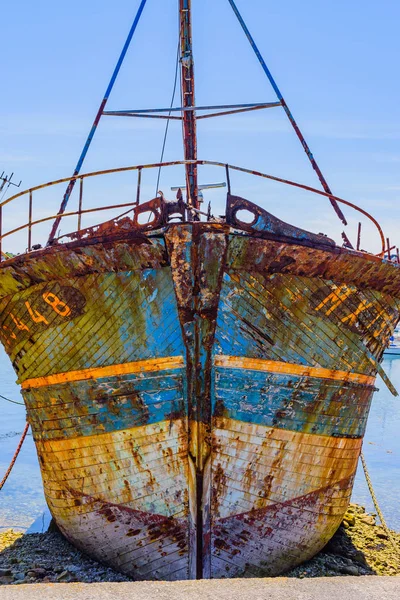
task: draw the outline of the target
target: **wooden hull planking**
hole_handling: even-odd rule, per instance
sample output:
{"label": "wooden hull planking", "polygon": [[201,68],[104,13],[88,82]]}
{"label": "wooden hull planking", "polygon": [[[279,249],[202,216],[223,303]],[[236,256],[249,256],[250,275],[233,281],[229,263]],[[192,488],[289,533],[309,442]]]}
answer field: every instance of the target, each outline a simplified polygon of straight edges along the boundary
{"label": "wooden hull planking", "polygon": [[174,224],[151,236],[134,233],[70,243],[2,263],[0,270],[0,330],[3,343],[18,374],[39,457],[46,496],[52,515],[67,538],[96,558],[137,579],[178,579],[276,575],[313,556],[334,534],[348,505],[374,387],[376,366],[399,318],[399,270],[379,259],[337,248],[317,247],[298,240],[261,239],[219,224],[194,223],[182,225]]}

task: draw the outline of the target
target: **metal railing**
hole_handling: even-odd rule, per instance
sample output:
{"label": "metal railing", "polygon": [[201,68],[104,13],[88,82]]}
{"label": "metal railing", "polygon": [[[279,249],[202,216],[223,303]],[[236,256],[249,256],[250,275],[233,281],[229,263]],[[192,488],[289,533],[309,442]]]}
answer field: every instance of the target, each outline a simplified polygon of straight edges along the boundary
{"label": "metal railing", "polygon": [[[134,208],[140,204],[141,187],[143,170],[154,169],[191,164],[202,166],[213,166],[225,169],[228,188],[230,193],[230,171],[234,171],[255,176],[301,189],[348,206],[357,211],[369,219],[377,228],[382,248],[378,255],[384,257],[387,252],[390,261],[392,247],[389,241],[385,236],[377,220],[366,211],[354,204],[346,200],[310,186],[257,171],[224,163],[213,161],[195,160],[197,161],[175,161],[123,167],[98,171],[60,179],[36,186],[18,193],[0,203],[0,260],[3,260],[3,239],[21,231],[27,228],[27,250],[32,251],[32,227],[53,220],[60,216],[62,220],[67,217],[77,216],[77,231],[81,231],[82,215],[120,208]],[[85,179],[111,174],[122,173],[131,171],[138,171],[136,198],[134,202],[115,204],[86,209],[83,208],[83,184]],[[69,183],[75,180],[80,182],[79,193],[78,210],[55,214],[33,221],[33,194],[40,190],[65,183]],[[24,196],[28,196],[28,221],[21,225],[3,233],[3,221],[4,207]],[[356,249],[359,250],[360,227]],[[398,248],[396,262],[400,262]]]}

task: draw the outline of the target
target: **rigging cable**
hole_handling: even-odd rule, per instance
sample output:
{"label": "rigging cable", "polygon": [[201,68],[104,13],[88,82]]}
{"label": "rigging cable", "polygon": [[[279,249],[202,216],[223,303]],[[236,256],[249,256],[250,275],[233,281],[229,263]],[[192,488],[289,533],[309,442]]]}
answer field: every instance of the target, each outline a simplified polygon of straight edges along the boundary
{"label": "rigging cable", "polygon": [[9,182],[4,191],[1,197],[0,196],[0,200],[1,202],[4,198],[9,188],[10,188],[11,182]]}
{"label": "rigging cable", "polygon": [[24,404],[23,402],[19,402],[8,398],[0,394],[0,398],[11,403],[24,406]]}
{"label": "rigging cable", "polygon": [[[178,42],[178,46],[177,50],[175,72],[175,76],[172,97],[170,105],[170,110],[167,116],[171,116],[172,108],[174,103],[176,92],[178,76],[179,66],[180,42]],[[163,161],[165,150],[168,133],[169,129],[170,119],[168,119],[166,124],[163,142],[160,160],[159,162],[162,163]],[[156,188],[156,197],[159,190],[159,185],[161,173],[161,167],[159,167]]]}

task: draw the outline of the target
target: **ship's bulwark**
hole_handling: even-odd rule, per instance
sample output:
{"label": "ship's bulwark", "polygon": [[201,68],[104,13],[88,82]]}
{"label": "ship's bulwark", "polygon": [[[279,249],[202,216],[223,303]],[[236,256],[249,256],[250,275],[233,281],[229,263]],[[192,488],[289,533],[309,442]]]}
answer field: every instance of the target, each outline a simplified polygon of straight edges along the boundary
{"label": "ship's bulwark", "polygon": [[381,261],[341,249],[239,235],[221,224],[199,224],[169,226],[162,235],[123,234],[112,240],[92,239],[49,249],[4,263],[0,270],[2,340],[19,376],[38,452],[48,504],[59,527],[71,541],[90,554],[139,580],[274,575],[312,556],[326,543],[338,526],[348,504],[375,381],[376,364],[399,317],[399,271]]}

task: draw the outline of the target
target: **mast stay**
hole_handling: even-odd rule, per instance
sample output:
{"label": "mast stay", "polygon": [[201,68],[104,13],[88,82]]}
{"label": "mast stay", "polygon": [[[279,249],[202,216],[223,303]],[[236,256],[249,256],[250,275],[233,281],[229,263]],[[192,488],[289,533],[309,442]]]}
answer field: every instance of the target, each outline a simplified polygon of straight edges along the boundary
{"label": "mast stay", "polygon": [[[104,96],[97,113],[85,144],[78,161],[72,177],[79,175],[81,169],[103,113],[116,80],[135,32],[147,0],[141,0],[136,16],[129,32],[125,43],[107,88]],[[57,229],[61,220],[61,216],[65,211],[77,179],[71,179],[68,185],[61,204],[58,215],[53,224],[48,241],[48,245],[52,243],[56,236]]]}
{"label": "mast stay", "polygon": [[[135,32],[147,0],[141,0],[138,10],[104,96],[73,174],[65,192],[56,218],[49,235],[48,244],[53,243],[62,215],[65,211],[77,179],[102,116],[123,116],[182,120],[183,134],[184,157],[186,161],[197,161],[197,119],[201,119],[248,111],[282,106],[313,168],[337,215],[344,225],[348,225],[346,219],[333,196],[332,192],[284,98],[264,60],[234,0],[227,0],[236,16],[278,99],[276,102],[200,107],[196,107],[195,100],[194,63],[193,58],[191,0],[179,0],[179,26],[181,77],[181,106],[177,108],[112,111],[104,111]],[[186,164],[186,185],[188,206],[193,208],[192,214],[188,210],[190,219],[197,218],[194,212],[200,208],[198,189],[198,168],[196,164]],[[196,116],[196,110],[219,110],[219,112]],[[182,116],[173,116],[171,112],[180,112]],[[169,115],[159,114],[167,111]]]}
{"label": "mast stay", "polygon": [[[314,158],[308,145],[295,120],[266,64],[237,7],[234,0],[228,0],[249,42],[257,57],[281,104],[303,147],[311,164],[317,175],[325,192],[329,194],[333,194],[323,175],[317,163]],[[336,213],[344,225],[348,224],[337,202],[332,198],[329,199]]]}

